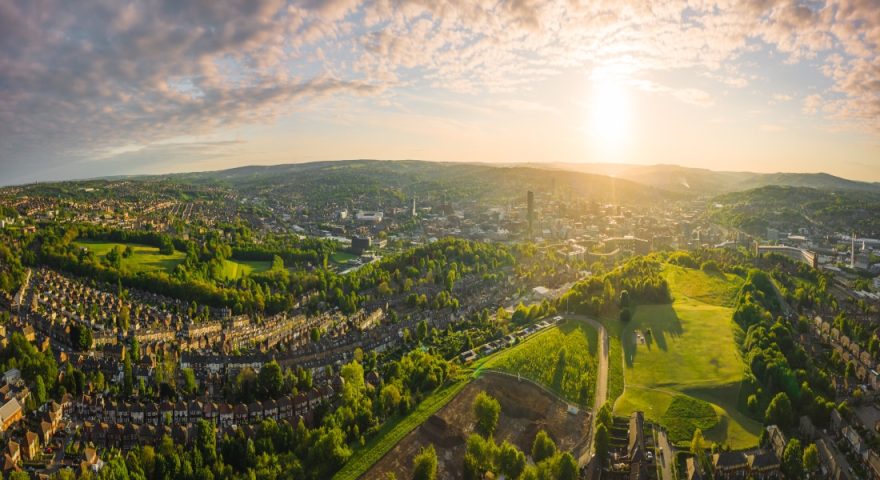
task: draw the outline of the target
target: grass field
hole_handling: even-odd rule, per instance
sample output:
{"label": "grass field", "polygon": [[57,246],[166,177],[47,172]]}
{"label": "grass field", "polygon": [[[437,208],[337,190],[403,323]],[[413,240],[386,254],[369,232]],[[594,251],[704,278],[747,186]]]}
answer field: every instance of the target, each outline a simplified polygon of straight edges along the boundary
{"label": "grass field", "polygon": [[[133,273],[162,271],[168,273],[172,272],[177,265],[184,260],[186,254],[175,250],[170,256],[159,253],[159,248],[147,245],[84,240],[75,242],[78,247],[87,248],[101,259],[116,246],[123,249],[127,246],[131,246],[134,252],[130,258],[122,258],[122,269]],[[271,267],[271,262],[265,261],[252,261],[224,260],[222,276],[227,279],[237,279],[250,274],[268,271]]]}
{"label": "grass field", "polygon": [[358,256],[347,252],[341,251],[336,251],[330,255],[330,261],[340,265],[346,264],[350,260],[358,258]]}
{"label": "grass field", "polygon": [[624,378],[623,357],[623,353],[620,339],[611,335],[609,338],[609,365],[608,382],[607,399],[613,406],[617,399],[623,394],[625,386]]}
{"label": "grass field", "polygon": [[[495,369],[521,375],[547,387],[569,401],[585,406],[592,406],[595,390],[597,364],[598,332],[586,323],[570,320],[564,324],[550,328],[533,336],[520,344],[497,353],[482,364],[482,368]],[[565,348],[564,365],[560,364],[560,351]]]}
{"label": "grass field", "polygon": [[[617,333],[622,342],[625,365],[626,390],[615,405],[615,413],[625,416],[635,410],[643,410],[647,417],[663,423],[663,418],[676,396],[682,395],[709,402],[718,414],[718,424],[704,433],[707,439],[736,448],[755,446],[761,425],[739,412],[738,408],[745,367],[736,347],[735,338],[740,332],[733,322],[731,304],[742,282],[739,277],[707,274],[702,271],[667,265],[664,270],[674,298],[672,305],[644,305],[637,308],[632,320],[625,324],[615,320],[605,320],[611,334]],[[644,341],[636,340],[636,330],[642,333]]]}
{"label": "grass field", "polygon": [[115,247],[118,246],[123,249],[129,244],[132,248],[134,253],[131,257],[122,259],[121,263],[123,269],[134,273],[159,271],[170,272],[186,257],[183,252],[175,251],[170,255],[164,255],[159,252],[159,248],[147,245],[92,241],[88,240],[74,242],[78,247],[87,248],[89,251],[94,252],[97,257],[102,258]]}
{"label": "grass field", "polygon": [[259,273],[267,271],[271,269],[272,263],[268,261],[254,261],[232,260],[224,260],[223,270],[221,274],[224,279],[231,280],[235,280],[242,277],[250,275],[252,273]]}
{"label": "grass field", "polygon": [[423,400],[414,411],[403,417],[398,417],[388,420],[376,434],[362,447],[357,447],[342,469],[333,476],[333,480],[353,480],[361,477],[379,460],[410,432],[419,426],[456,396],[468,383],[470,379],[461,379],[455,382],[442,387]]}
{"label": "grass field", "polygon": [[667,427],[670,439],[675,443],[689,442],[693,437],[694,432],[698,428],[707,432],[718,424],[719,417],[713,405],[703,400],[684,395],[674,396],[662,418],[663,425]]}

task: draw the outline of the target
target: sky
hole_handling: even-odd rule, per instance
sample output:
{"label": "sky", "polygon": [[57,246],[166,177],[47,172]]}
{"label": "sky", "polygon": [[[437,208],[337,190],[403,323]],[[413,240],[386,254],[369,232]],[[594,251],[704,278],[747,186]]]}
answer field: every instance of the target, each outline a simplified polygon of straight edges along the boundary
{"label": "sky", "polygon": [[674,164],[720,170],[823,172],[860,180],[880,181],[880,0],[559,1],[383,0],[166,0],[126,1],[0,0],[0,185],[114,175],[214,170],[247,165],[364,158],[483,162]]}

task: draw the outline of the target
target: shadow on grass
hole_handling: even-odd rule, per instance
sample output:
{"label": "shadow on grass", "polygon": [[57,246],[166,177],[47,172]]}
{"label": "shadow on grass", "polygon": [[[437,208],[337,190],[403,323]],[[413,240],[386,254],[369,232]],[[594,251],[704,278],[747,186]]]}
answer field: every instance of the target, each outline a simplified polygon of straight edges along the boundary
{"label": "shadow on grass", "polygon": [[727,437],[731,420],[735,421],[743,431],[756,437],[760,436],[761,430],[761,419],[756,415],[749,412],[746,406],[746,399],[754,390],[750,383],[742,381],[711,387],[698,387],[683,389],[682,392],[688,395],[714,404],[723,409],[727,415],[722,415],[719,424],[706,432],[706,438],[719,443],[728,441]]}
{"label": "shadow on grass", "polygon": [[[655,347],[665,352],[670,348],[666,339],[680,336],[683,332],[680,320],[672,304],[658,304],[656,305],[641,305],[636,308],[633,318],[629,323],[621,325],[619,332],[622,343],[626,365],[631,368],[638,350],[638,341],[634,335],[635,330],[639,330],[644,334],[646,348],[651,349]],[[651,333],[647,334],[649,328]]]}

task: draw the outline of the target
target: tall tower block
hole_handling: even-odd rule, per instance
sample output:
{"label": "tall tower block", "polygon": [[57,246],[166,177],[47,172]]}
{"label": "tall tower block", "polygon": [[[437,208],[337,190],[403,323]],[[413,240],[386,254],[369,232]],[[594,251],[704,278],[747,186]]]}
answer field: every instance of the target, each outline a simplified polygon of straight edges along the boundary
{"label": "tall tower block", "polygon": [[534,193],[531,191],[527,191],[527,209],[528,231],[528,239],[531,240],[535,237],[533,237],[534,205]]}
{"label": "tall tower block", "polygon": [[851,251],[850,268],[855,268],[855,233],[854,231],[851,235]]}

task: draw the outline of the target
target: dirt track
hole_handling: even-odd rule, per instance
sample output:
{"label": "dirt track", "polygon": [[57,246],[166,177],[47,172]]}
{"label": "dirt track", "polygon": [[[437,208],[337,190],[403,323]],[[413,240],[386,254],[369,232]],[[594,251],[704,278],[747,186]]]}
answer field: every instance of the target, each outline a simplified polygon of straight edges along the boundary
{"label": "dirt track", "polygon": [[569,413],[567,404],[557,399],[531,383],[505,376],[486,373],[465,387],[452,401],[408,435],[365,474],[364,479],[381,479],[386,472],[394,472],[399,479],[412,478],[412,460],[421,447],[433,444],[438,454],[438,479],[460,479],[466,439],[474,430],[475,418],[472,409],[473,400],[479,391],[484,390],[497,399],[501,405],[501,414],[495,436],[496,443],[508,440],[525,452],[529,452],[535,436],[540,429],[546,430],[561,449],[579,451],[585,446],[590,428],[590,414],[582,410],[575,414]]}

